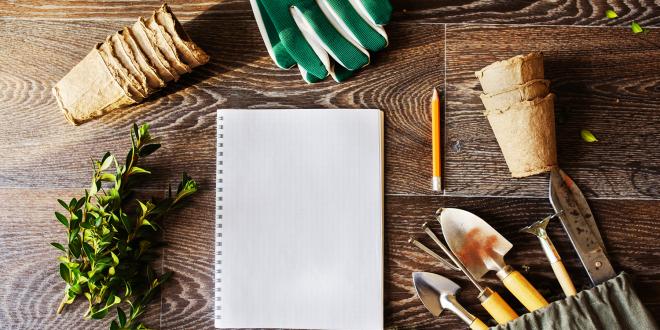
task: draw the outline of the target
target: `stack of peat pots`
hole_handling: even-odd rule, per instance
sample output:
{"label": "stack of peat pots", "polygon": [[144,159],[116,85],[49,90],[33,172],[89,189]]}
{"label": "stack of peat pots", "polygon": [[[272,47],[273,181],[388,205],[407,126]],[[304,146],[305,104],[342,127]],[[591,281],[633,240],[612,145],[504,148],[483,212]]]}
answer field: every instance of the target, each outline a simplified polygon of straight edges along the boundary
{"label": "stack of peat pots", "polygon": [[485,113],[504,156],[512,177],[524,177],[546,172],[557,165],[554,111],[554,103],[555,95],[549,92],[549,81],[544,79],[543,53],[534,52],[527,55],[519,55],[504,61],[499,61],[491,64],[479,71],[475,72],[484,92],[480,97],[486,109]]}
{"label": "stack of peat pots", "polygon": [[87,56],[53,87],[53,92],[61,109],[69,121],[76,125],[97,117],[116,109],[138,103],[165,86],[168,82],[178,80],[181,74],[190,73],[192,69],[208,62],[209,56],[191,40],[166,3],[147,19],[141,17],[133,24],[107,37],[105,41],[96,45]]}

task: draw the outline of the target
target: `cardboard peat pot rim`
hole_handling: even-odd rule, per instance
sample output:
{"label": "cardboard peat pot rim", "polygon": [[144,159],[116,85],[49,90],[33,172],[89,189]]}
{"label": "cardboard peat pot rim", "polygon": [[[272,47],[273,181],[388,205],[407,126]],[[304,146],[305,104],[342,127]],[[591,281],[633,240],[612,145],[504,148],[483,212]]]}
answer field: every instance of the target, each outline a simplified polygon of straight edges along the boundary
{"label": "cardboard peat pot rim", "polygon": [[98,48],[100,44],[97,44],[87,55],[84,59],[71,69],[52,89],[57,101],[67,120],[76,125],[102,115],[114,109],[120,108],[135,103],[118,82],[107,66]]}
{"label": "cardboard peat pot rim", "polygon": [[495,110],[504,109],[516,103],[533,100],[537,98],[544,98],[549,92],[550,81],[546,80],[537,79],[539,80],[532,80],[521,85],[519,85],[497,94],[481,94],[480,97],[486,109],[491,111]]}
{"label": "cardboard peat pot rim", "polygon": [[544,79],[543,53],[539,52],[533,52],[526,55],[519,55],[506,60],[495,62],[474,73],[479,80],[485,94],[496,94],[509,89],[514,86],[523,84],[531,80]]}
{"label": "cardboard peat pot rim", "polygon": [[549,94],[543,98],[539,98],[514,104],[504,110],[486,111],[485,113],[500,147],[512,177],[524,177],[546,172],[557,165],[555,129],[554,108],[554,94]]}
{"label": "cardboard peat pot rim", "polygon": [[171,10],[167,4],[163,4],[155,13],[156,20],[172,38],[177,51],[186,64],[192,68],[202,65],[208,62],[210,57],[196,44],[190,38],[179,21]]}

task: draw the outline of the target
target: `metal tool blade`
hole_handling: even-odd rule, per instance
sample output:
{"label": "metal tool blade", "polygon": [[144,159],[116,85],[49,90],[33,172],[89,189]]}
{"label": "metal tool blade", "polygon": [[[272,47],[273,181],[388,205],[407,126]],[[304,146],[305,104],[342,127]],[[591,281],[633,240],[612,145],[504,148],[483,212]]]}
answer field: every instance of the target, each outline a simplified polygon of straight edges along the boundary
{"label": "metal tool blade", "polygon": [[443,208],[439,216],[444,238],[450,249],[465,266],[476,279],[479,279],[490,270],[500,271],[505,265],[503,257],[513,246],[510,242],[489,225],[482,219],[474,214],[464,210],[452,208]]}
{"label": "metal tool blade", "polygon": [[607,257],[603,242],[591,211],[585,198],[573,180],[560,169],[556,168],[551,171],[549,191],[550,201],[556,212],[563,211],[559,218],[575,249],[593,284],[596,285],[616,276],[610,262]]}
{"label": "metal tool blade", "polygon": [[448,279],[442,276],[436,274],[424,272],[413,272],[413,283],[416,290],[417,294],[424,305],[430,313],[437,317],[442,313],[443,309],[440,298],[443,293],[449,295],[455,295],[460,290],[460,286]]}

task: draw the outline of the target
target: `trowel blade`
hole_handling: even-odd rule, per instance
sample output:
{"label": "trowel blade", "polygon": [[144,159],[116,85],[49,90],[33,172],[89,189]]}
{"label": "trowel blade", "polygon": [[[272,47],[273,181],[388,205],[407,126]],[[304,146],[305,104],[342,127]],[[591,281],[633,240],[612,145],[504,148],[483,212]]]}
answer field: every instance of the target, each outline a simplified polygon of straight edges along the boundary
{"label": "trowel blade", "polygon": [[474,214],[461,209],[451,208],[443,208],[440,217],[443,235],[451,250],[477,279],[479,279],[490,270],[498,271],[505,266],[503,257],[513,246],[510,242],[489,225],[482,219]]}

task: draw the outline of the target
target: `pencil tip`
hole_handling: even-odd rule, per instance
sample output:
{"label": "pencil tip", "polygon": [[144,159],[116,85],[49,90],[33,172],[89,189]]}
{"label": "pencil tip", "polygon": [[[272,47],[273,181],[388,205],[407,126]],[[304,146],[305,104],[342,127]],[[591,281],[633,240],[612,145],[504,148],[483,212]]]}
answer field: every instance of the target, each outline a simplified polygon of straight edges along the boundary
{"label": "pencil tip", "polygon": [[439,97],[439,93],[437,89],[437,88],[434,87],[433,90],[433,97],[435,98]]}

